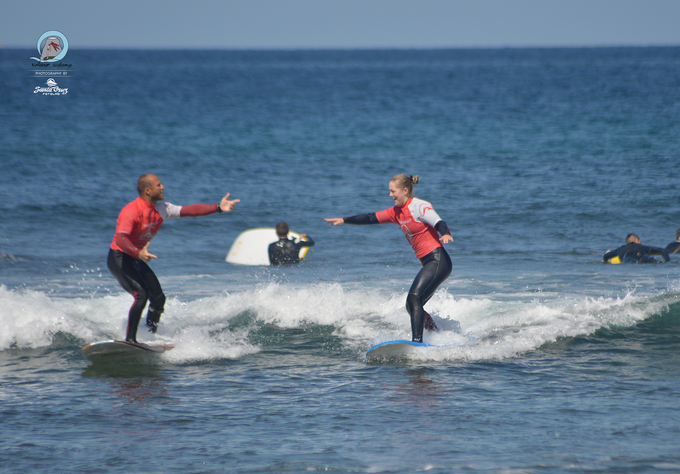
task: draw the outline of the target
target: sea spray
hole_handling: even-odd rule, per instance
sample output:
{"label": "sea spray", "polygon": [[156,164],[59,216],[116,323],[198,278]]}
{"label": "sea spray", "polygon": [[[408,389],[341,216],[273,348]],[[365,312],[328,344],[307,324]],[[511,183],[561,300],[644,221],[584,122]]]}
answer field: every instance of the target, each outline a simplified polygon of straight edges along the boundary
{"label": "sea spray", "polygon": [[[158,334],[153,335],[140,328],[140,342],[159,340],[175,342],[177,348],[169,357],[174,363],[225,358],[237,358],[260,351],[260,342],[250,340],[251,335],[263,327],[272,327],[283,331],[315,326],[328,327],[341,344],[359,355],[376,343],[410,337],[410,319],[404,307],[405,294],[378,290],[344,290],[340,284],[314,284],[302,286],[278,283],[269,283],[249,289],[188,301],[175,297],[168,298]],[[470,360],[500,360],[515,357],[561,339],[591,335],[600,328],[612,326],[630,327],[662,311],[678,298],[674,292],[654,297],[628,294],[622,298],[530,293],[524,297],[509,299],[501,295],[457,297],[445,290],[439,290],[425,307],[435,317],[441,331],[425,333],[425,342],[452,347],[422,357],[443,361]],[[124,334],[131,297],[125,293],[89,298],[66,298],[28,290],[11,290],[0,286],[0,322],[3,328],[0,341],[2,349],[48,347],[57,333],[66,333],[84,344],[100,339],[122,339]]]}

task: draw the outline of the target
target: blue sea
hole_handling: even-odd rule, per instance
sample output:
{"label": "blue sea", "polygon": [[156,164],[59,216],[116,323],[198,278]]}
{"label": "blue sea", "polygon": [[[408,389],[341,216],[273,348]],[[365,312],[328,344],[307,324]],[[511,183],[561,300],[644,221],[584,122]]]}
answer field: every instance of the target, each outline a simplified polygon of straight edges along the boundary
{"label": "blue sea", "polygon": [[[300,51],[154,51],[80,50],[73,46],[64,61],[68,75],[53,78],[67,94],[43,95],[47,77],[36,75],[31,50],[0,49],[0,471],[10,473],[413,473],[639,473],[680,472],[680,256],[665,264],[610,265],[600,262],[604,252],[622,245],[628,233],[637,233],[644,244],[666,247],[680,225],[680,47],[640,48]],[[167,201],[180,205],[217,202],[227,193],[240,201],[232,213],[166,221],[149,248],[159,258],[151,263],[168,298],[158,335],[139,329],[141,342],[172,342],[176,347],[154,361],[106,365],[87,362],[80,350],[91,341],[123,338],[132,297],[120,288],[105,266],[119,210],[136,196],[136,179],[146,172],[161,177]],[[448,347],[418,352],[409,360],[368,363],[364,354],[372,345],[411,336],[404,299],[420,265],[398,226],[329,226],[323,219],[384,210],[392,205],[387,184],[398,172],[421,176],[413,194],[429,202],[452,230],[452,274],[426,306],[442,330],[424,335],[427,342]],[[244,229],[275,226],[280,220],[317,241],[300,266],[281,268],[234,266],[224,261],[231,244]]]}

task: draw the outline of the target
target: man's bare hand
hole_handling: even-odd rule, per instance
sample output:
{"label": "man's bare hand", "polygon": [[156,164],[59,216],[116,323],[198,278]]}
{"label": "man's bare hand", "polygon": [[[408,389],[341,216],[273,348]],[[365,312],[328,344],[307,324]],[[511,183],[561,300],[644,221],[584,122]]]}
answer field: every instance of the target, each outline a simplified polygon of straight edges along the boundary
{"label": "man's bare hand", "polygon": [[227,193],[227,195],[223,197],[220,203],[220,209],[224,212],[231,212],[234,208],[236,203],[241,201],[240,200],[240,199],[233,200],[229,200],[230,194],[231,193]]}
{"label": "man's bare hand", "polygon": [[147,242],[145,246],[139,251],[139,258],[146,263],[148,263],[153,259],[158,258],[157,256],[148,252],[148,249],[150,245],[150,242]]}

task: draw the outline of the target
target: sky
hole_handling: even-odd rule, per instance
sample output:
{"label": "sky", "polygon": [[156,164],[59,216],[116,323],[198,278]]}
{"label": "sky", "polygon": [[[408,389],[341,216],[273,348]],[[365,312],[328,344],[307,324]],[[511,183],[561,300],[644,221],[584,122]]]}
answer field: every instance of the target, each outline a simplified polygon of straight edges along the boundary
{"label": "sky", "polygon": [[571,47],[680,45],[680,0],[160,0],[61,0],[57,2],[30,0],[3,0],[0,5],[0,43],[5,47],[36,47],[37,40],[45,31],[58,30],[68,39],[69,48],[146,49],[338,49],[377,48]]}

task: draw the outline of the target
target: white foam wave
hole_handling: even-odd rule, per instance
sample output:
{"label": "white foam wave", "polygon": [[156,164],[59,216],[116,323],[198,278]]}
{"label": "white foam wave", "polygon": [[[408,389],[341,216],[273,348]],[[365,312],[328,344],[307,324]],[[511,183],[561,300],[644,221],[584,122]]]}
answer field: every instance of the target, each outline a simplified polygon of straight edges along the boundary
{"label": "white foam wave", "polygon": [[[410,322],[404,306],[406,295],[376,290],[345,289],[339,283],[311,285],[299,288],[284,284],[271,283],[244,291],[223,294],[187,302],[170,297],[157,336],[146,332],[142,322],[138,336],[140,342],[171,341],[176,347],[164,357],[175,363],[227,358],[236,359],[262,350],[256,343],[249,342],[249,334],[265,325],[271,325],[284,330],[311,325],[330,326],[345,347],[361,356],[372,345],[389,340],[410,338]],[[447,291],[439,290],[425,308],[434,316],[441,331],[425,334],[425,342],[447,347],[425,351],[416,357],[438,361],[470,361],[507,359],[538,348],[559,338],[589,335],[605,325],[630,326],[660,312],[667,306],[669,298],[629,295],[622,298],[588,298],[555,294],[537,295],[489,295],[478,297],[455,297]],[[52,344],[54,335],[60,331],[88,343],[98,339],[123,339],[127,322],[127,312],[132,301],[128,294],[86,298],[68,298],[54,297],[41,292],[12,290],[0,285],[0,349],[46,347]]]}

